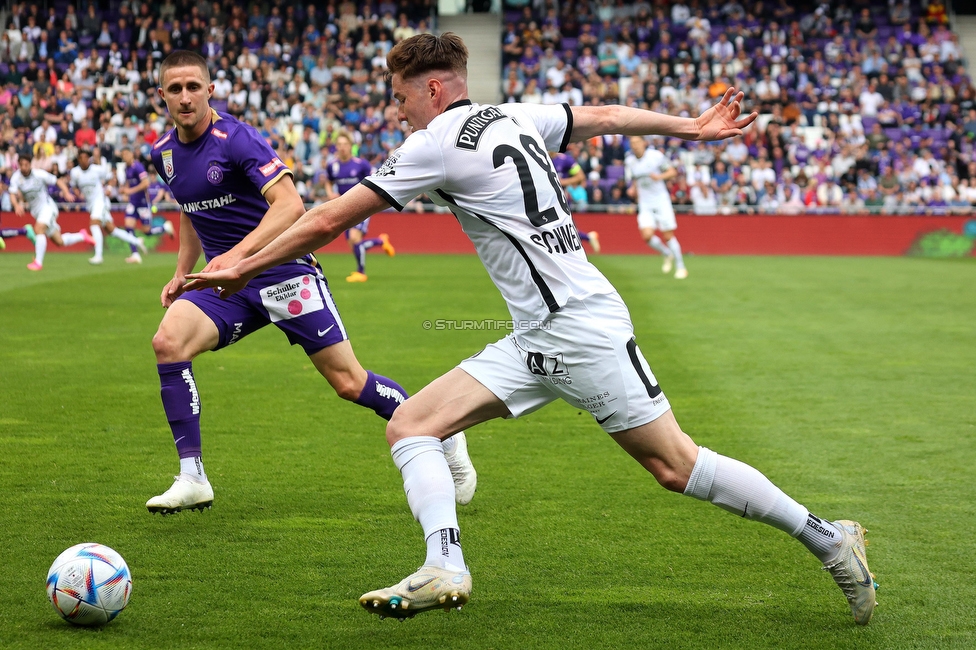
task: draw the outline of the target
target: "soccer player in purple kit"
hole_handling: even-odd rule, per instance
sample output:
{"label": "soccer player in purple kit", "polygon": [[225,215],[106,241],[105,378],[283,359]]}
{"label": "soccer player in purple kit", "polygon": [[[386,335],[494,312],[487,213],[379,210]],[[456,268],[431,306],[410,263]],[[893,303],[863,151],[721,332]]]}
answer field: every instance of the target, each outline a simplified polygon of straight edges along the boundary
{"label": "soccer player in purple kit", "polygon": [[[372,173],[371,165],[365,160],[352,155],[353,140],[347,132],[340,132],[335,139],[336,158],[326,166],[326,189],[329,200],[335,199],[346,192]],[[364,239],[364,235],[367,233],[370,219],[368,218],[361,223],[345,231],[345,236],[356,260],[357,269],[345,279],[349,282],[365,282],[368,278],[365,273],[366,251],[379,245],[391,257],[395,255],[395,250],[389,241],[388,235],[384,233],[377,238]]]}
{"label": "soccer player in purple kit", "polygon": [[[137,227],[146,235],[158,235],[164,233],[174,237],[176,233],[171,222],[167,220],[160,226],[152,226],[152,212],[149,204],[148,191],[150,184],[150,177],[144,165],[136,159],[132,150],[127,148],[122,150],[121,154],[125,167],[125,181],[119,189],[119,194],[128,200],[125,212],[124,226],[126,231],[134,235]],[[124,260],[128,263],[140,264],[143,260],[137,245],[130,244],[131,255]]]}
{"label": "soccer player in purple kit", "polygon": [[[554,167],[558,175],[561,187],[565,188],[585,183],[586,177],[581,167],[573,156],[567,153],[556,153],[550,152]],[[595,253],[599,254],[601,250],[598,231],[583,232],[577,228],[578,237],[583,242],[589,243]]]}
{"label": "soccer player in purple kit", "polygon": [[[205,351],[221,349],[272,322],[285,333],[290,343],[301,345],[316,368],[341,397],[372,410],[388,421],[407,394],[396,382],[364,369],[356,358],[320,267],[312,254],[280,264],[259,275],[248,290],[225,302],[213,292],[184,292],[186,277],[204,252],[209,272],[223,269],[256,252],[295,222],[306,211],[289,169],[254,128],[209,107],[213,87],[205,59],[191,51],[175,51],[159,66],[160,92],[177,127],[153,145],[152,161],[181,207],[180,248],[174,275],[161,292],[161,304],[167,310],[152,341],[160,378],[162,402],[180,458],[180,473],[168,491],[147,501],[147,510],[164,514],[211,507],[214,495],[201,459],[200,413],[201,403],[192,369],[192,359]],[[472,499],[477,477],[462,440],[442,446],[446,460],[452,468],[458,504]]]}

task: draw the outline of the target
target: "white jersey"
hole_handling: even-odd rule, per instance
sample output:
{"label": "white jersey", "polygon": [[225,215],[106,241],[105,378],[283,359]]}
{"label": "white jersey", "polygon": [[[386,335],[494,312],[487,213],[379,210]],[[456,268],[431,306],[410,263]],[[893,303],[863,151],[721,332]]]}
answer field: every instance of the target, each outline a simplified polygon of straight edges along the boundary
{"label": "white jersey", "polygon": [[39,169],[32,169],[30,175],[25,178],[18,168],[11,178],[9,188],[11,192],[18,191],[23,195],[29,210],[35,217],[46,209],[53,209],[57,213],[57,205],[49,194],[48,187],[57,184],[57,177],[50,173]]}
{"label": "white jersey", "polygon": [[572,131],[572,112],[567,104],[546,106],[524,104],[476,105],[465,99],[451,105],[446,111],[431,121],[427,129],[413,132],[377,171],[363,181],[398,210],[422,193],[428,193],[431,200],[451,210],[474,245],[486,269],[506,301],[518,332],[530,326],[525,322],[543,320],[575,298],[580,300],[593,294],[616,294],[610,282],[586,259],[561,186],[548,152],[565,150]]}
{"label": "white jersey", "polygon": [[102,209],[106,201],[104,182],[110,180],[113,176],[110,170],[94,164],[90,164],[86,170],[77,165],[71,169],[69,183],[73,187],[78,188],[85,197],[87,208],[92,212]]}
{"label": "white jersey", "polygon": [[638,158],[631,153],[625,157],[625,176],[628,181],[636,181],[639,204],[658,201],[663,198],[670,200],[670,195],[665,181],[651,179],[651,174],[661,174],[672,167],[670,160],[661,152],[655,149],[647,148],[642,157]]}

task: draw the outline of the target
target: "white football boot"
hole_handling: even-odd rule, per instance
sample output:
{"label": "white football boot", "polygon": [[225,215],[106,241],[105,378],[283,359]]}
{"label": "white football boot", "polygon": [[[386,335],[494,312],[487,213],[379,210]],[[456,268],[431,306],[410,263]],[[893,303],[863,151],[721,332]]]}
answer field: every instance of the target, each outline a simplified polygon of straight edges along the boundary
{"label": "white football boot", "polygon": [[455,499],[457,504],[466,505],[471,502],[475,493],[477,484],[477,473],[468,454],[465,433],[459,432],[453,436],[456,443],[453,451],[445,454],[455,486]]}
{"label": "white football boot", "polygon": [[469,571],[460,572],[431,566],[424,566],[394,586],[369,592],[360,597],[359,602],[363,608],[384,618],[388,616],[402,620],[423,612],[438,609],[448,610],[459,609],[469,602],[472,588],[472,580]]}
{"label": "white football boot", "polygon": [[186,510],[204,510],[212,507],[214,494],[211,484],[206,480],[201,482],[184,474],[176,476],[173,485],[161,495],[156,496],[147,501],[146,506],[150,513],[171,514]]}
{"label": "white football boot", "polygon": [[824,563],[825,570],[829,571],[847,599],[856,623],[860,625],[867,625],[871,619],[876,603],[876,590],[878,585],[868,567],[866,556],[865,529],[858,522],[847,520],[839,520],[831,523],[842,533],[842,543],[839,553],[833,561]]}

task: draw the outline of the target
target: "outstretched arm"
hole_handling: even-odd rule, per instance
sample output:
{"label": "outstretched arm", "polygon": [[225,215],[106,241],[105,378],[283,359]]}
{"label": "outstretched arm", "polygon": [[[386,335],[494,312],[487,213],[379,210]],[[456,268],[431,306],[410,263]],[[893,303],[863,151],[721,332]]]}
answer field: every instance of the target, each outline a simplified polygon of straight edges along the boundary
{"label": "outstretched arm", "polygon": [[233,267],[213,272],[188,274],[186,290],[216,287],[220,288],[220,297],[225,298],[242,289],[248,281],[263,271],[287,261],[296,259],[326,245],[347,229],[361,222],[375,213],[390,207],[389,203],[368,187],[359,184],[338,198],[319,205],[305,213],[299,220],[256,254],[242,260]]}
{"label": "outstretched arm", "polygon": [[573,106],[573,130],[570,141],[583,141],[593,137],[609,134],[634,135],[661,135],[689,140],[717,140],[737,136],[759,116],[754,112],[741,119],[743,93],[730,87],[719,102],[696,118],[686,118],[618,105],[594,106]]}

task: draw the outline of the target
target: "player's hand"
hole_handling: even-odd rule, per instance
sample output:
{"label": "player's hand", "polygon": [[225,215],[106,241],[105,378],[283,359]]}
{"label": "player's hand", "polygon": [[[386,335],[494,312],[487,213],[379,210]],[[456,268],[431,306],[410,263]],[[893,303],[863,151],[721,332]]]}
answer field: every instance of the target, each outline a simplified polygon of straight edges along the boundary
{"label": "player's hand", "polygon": [[15,214],[18,216],[23,216],[25,213],[24,207],[21,205],[17,205],[15,208]]}
{"label": "player's hand", "polygon": [[222,270],[234,267],[246,256],[232,249],[211,259],[200,273],[208,273]]}
{"label": "player's hand", "polygon": [[699,133],[696,139],[708,141],[722,139],[742,135],[743,129],[756,120],[759,112],[753,112],[739,120],[742,109],[741,103],[744,97],[744,92],[736,92],[735,88],[730,87],[719,102],[704,112],[695,120]]}
{"label": "player's hand", "polygon": [[207,288],[214,288],[221,299],[225,299],[242,290],[253,276],[242,275],[235,267],[210,272],[204,271],[187,275],[187,282],[183,286],[183,291],[200,290]]}
{"label": "player's hand", "polygon": [[172,305],[175,300],[185,291],[184,286],[187,280],[181,276],[174,276],[164,287],[161,294],[161,303],[163,308],[167,308]]}

